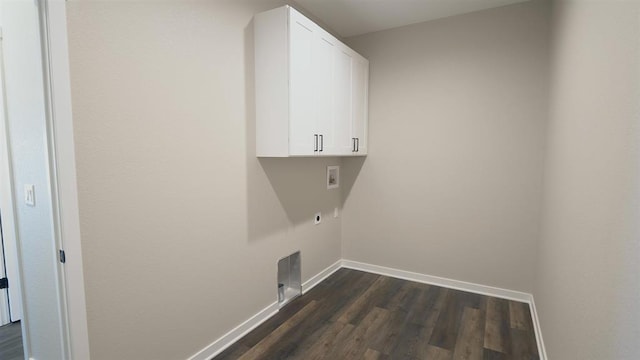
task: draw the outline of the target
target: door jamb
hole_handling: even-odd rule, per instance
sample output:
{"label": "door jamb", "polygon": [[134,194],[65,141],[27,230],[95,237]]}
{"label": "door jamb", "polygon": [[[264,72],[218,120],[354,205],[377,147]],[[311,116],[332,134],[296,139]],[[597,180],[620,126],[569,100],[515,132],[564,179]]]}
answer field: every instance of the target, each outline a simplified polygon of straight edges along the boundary
{"label": "door jamb", "polygon": [[48,98],[50,113],[47,120],[48,131],[49,159],[52,183],[51,188],[54,204],[54,215],[61,248],[65,251],[66,261],[62,268],[62,277],[60,287],[65,290],[65,300],[68,329],[68,348],[71,359],[82,360],[90,358],[82,257],[77,185],[76,180],[75,153],[71,99],[71,91],[68,46],[66,14],[66,5],[64,0],[38,0],[42,33],[45,76],[48,80]]}
{"label": "door jamb", "polygon": [[11,156],[7,124],[4,64],[4,58],[1,29],[0,27],[0,120],[0,139],[3,143],[0,152],[0,172],[2,177],[6,179],[0,183],[0,207],[2,210],[2,226],[6,267],[6,275],[10,282],[11,289],[9,296],[9,300],[12,305],[10,313],[12,322],[24,318],[23,311],[22,286],[19,257],[19,248],[17,230],[15,219],[15,200],[13,192],[12,172],[11,163]]}

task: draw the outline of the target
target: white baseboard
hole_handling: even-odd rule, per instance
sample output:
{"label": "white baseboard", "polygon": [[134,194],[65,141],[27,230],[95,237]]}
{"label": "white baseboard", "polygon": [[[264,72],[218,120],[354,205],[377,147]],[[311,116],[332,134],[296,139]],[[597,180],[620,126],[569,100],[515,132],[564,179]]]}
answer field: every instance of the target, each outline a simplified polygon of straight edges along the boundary
{"label": "white baseboard", "polygon": [[536,337],[538,348],[538,352],[540,360],[544,360],[548,359],[544,343],[540,324],[534,299],[532,294],[529,303],[530,306],[532,319]]}
{"label": "white baseboard", "polygon": [[[546,360],[547,357],[533,296],[527,293],[467,282],[423,274],[343,259],[331,265],[302,284],[302,290],[303,294],[307,292],[337,271],[342,268],[346,268],[368,272],[411,281],[435,285],[448,288],[511,300],[528,303],[530,306],[540,360]],[[279,309],[277,302],[274,302],[191,357],[187,360],[210,360],[244,336],[277,313]]]}
{"label": "white baseboard", "polygon": [[342,267],[342,260],[338,260],[338,261],[328,267],[302,284],[302,293],[304,294],[323,281],[334,273]]}
{"label": "white baseboard", "polygon": [[[250,318],[189,358],[188,360],[209,360],[216,356],[247,334],[277,313],[279,310],[278,302],[274,302],[254,315]],[[328,277],[341,268],[342,260],[338,260],[337,262],[331,265],[302,284],[302,290],[303,294],[311,289]]]}
{"label": "white baseboard", "polygon": [[490,296],[494,297],[523,302],[529,302],[531,295],[527,293],[488,286],[451,279],[423,274],[375,265],[349,260],[343,260],[343,267],[402,279],[417,282],[435,285],[448,288]]}
{"label": "white baseboard", "polygon": [[250,318],[210,344],[189,358],[188,360],[207,360],[211,359],[226,349],[254,329],[277,313],[279,309],[276,301],[254,315]]}
{"label": "white baseboard", "polygon": [[536,309],[532,294],[511,290],[467,282],[429,275],[375,265],[366,263],[343,259],[342,263],[342,267],[411,281],[429,284],[493,297],[522,302],[529,304],[537,343],[540,360],[546,360],[547,358]]}

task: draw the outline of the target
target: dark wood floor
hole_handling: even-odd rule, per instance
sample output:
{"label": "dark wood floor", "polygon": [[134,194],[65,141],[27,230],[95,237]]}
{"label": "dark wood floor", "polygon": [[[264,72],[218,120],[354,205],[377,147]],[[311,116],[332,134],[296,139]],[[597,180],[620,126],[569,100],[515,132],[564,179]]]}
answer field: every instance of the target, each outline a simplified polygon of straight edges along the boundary
{"label": "dark wood floor", "polygon": [[0,359],[5,360],[24,360],[22,339],[20,322],[16,322],[4,326],[0,326]]}
{"label": "dark wood floor", "polygon": [[219,355],[214,360],[233,359],[329,359],[333,360],[348,359],[423,359],[442,360],[459,359],[502,360],[539,359],[530,312],[527,304],[382,276],[353,270],[341,269],[306,294],[294,300],[274,316]]}

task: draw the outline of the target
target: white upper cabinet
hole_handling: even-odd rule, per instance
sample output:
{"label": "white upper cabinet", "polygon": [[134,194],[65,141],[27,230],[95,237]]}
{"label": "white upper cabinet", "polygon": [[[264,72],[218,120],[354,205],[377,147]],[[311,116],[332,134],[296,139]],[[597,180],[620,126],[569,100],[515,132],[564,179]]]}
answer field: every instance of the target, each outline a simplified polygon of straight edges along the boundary
{"label": "white upper cabinet", "polygon": [[368,61],[307,18],[288,5],[256,15],[254,19],[255,60],[256,134],[256,154],[260,157],[317,156],[345,156],[366,155],[367,129]]}
{"label": "white upper cabinet", "polygon": [[[314,62],[318,60],[313,58],[319,47],[316,43],[317,32],[313,23],[302,18],[298,19],[291,17],[289,40],[289,69],[283,69],[283,77],[288,78],[289,89],[288,93],[280,94],[273,92],[266,93],[256,92],[256,99],[258,103],[262,99],[268,99],[276,96],[289,97],[288,108],[290,121],[287,122],[289,135],[288,152],[293,155],[314,155],[317,127],[316,96]],[[269,122],[273,120],[262,115],[257,107],[256,112],[257,121],[261,122],[266,121],[265,127],[269,127]],[[256,52],[256,71],[273,71],[273,69],[258,69],[259,56]],[[287,120],[287,114],[276,114],[283,118],[276,121]],[[261,84],[255,88],[258,89],[264,86],[268,89],[268,84]],[[270,134],[261,134],[257,133],[257,137],[270,136]],[[271,128],[280,131],[283,129]]]}

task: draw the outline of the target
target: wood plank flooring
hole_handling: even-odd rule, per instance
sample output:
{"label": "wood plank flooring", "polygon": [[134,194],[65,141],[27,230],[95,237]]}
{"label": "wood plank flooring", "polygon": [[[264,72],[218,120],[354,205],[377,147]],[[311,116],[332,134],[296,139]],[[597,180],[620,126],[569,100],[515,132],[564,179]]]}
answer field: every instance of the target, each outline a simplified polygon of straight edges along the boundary
{"label": "wood plank flooring", "polygon": [[0,327],[0,359],[5,360],[24,360],[22,338],[20,321],[14,323],[8,324]]}
{"label": "wood plank flooring", "polygon": [[322,359],[413,360],[539,360],[530,311],[527,304],[382,276],[348,269],[341,269],[304,295],[294,300],[273,317],[248,334],[218,356],[214,360],[290,359],[318,360]]}

